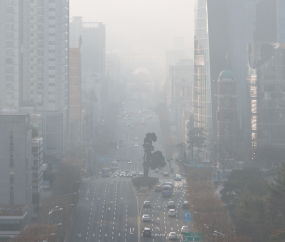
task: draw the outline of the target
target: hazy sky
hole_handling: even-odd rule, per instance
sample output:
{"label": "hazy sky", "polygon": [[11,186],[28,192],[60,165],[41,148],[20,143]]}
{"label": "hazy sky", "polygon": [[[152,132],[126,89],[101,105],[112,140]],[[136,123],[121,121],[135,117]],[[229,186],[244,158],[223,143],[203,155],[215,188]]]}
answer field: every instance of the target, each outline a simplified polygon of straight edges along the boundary
{"label": "hazy sky", "polygon": [[172,45],[173,37],[184,37],[184,47],[193,48],[193,18],[194,0],[70,0],[70,17],[75,16],[82,16],[84,22],[103,22],[106,26],[107,50],[122,49],[131,49],[137,46],[146,49],[171,49]]}

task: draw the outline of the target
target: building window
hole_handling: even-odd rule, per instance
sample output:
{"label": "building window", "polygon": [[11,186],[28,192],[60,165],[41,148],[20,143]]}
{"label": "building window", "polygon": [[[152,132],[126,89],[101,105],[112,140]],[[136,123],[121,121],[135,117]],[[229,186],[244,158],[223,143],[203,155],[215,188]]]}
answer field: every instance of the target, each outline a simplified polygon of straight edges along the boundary
{"label": "building window", "polygon": [[9,48],[13,48],[13,41],[6,41],[6,47]]}
{"label": "building window", "polygon": [[13,73],[14,71],[13,66],[6,66],[5,70],[7,74],[8,73]]}
{"label": "building window", "polygon": [[38,66],[37,68],[37,72],[42,73],[43,73],[44,69],[43,66]]}
{"label": "building window", "polygon": [[55,103],[55,101],[56,100],[53,99],[49,100],[49,103]]}
{"label": "building window", "polygon": [[13,31],[13,24],[6,24],[5,26],[5,30],[8,31]]}
{"label": "building window", "polygon": [[14,80],[14,76],[12,75],[6,75],[5,79],[7,83],[8,82],[13,82]]}
{"label": "building window", "polygon": [[6,0],[6,5],[13,5],[13,1],[15,0]]}
{"label": "building window", "polygon": [[49,86],[55,86],[55,83],[49,83]]}
{"label": "building window", "polygon": [[37,36],[38,40],[43,40],[44,34],[42,33],[38,33]]}
{"label": "building window", "polygon": [[37,60],[37,64],[42,65],[43,65],[43,58],[38,58]]}
{"label": "building window", "polygon": [[37,28],[38,31],[43,31],[44,29],[43,25],[38,25]]}
{"label": "building window", "polygon": [[6,83],[6,88],[5,89],[9,91],[13,90],[13,83]]}
{"label": "building window", "polygon": [[55,66],[49,66],[49,70],[55,70],[56,69]]}
{"label": "building window", "polygon": [[38,16],[37,18],[37,22],[40,23],[44,23],[44,19],[43,16]]}
{"label": "building window", "polygon": [[44,48],[44,46],[43,41],[38,41],[38,48]]}
{"label": "building window", "polygon": [[6,49],[6,50],[5,53],[6,51],[6,56],[13,56],[13,49]]}
{"label": "building window", "polygon": [[14,15],[6,15],[5,18],[6,23],[12,23],[14,19],[13,16]]}
{"label": "building window", "polygon": [[13,14],[13,7],[7,7],[6,10],[6,14]]}
{"label": "building window", "polygon": [[38,74],[37,77],[37,81],[43,81],[44,78],[42,74]]}
{"label": "building window", "polygon": [[6,64],[11,65],[13,64],[13,58],[6,58]]}
{"label": "building window", "polygon": [[6,39],[13,39],[14,37],[14,33],[12,32],[6,32]]}
{"label": "building window", "polygon": [[41,50],[37,50],[38,57],[39,56],[43,56],[43,52],[44,54],[43,50],[39,49]]}
{"label": "building window", "polygon": [[38,8],[38,12],[37,10],[38,14],[39,15],[43,15],[44,13],[44,9],[42,8]]}

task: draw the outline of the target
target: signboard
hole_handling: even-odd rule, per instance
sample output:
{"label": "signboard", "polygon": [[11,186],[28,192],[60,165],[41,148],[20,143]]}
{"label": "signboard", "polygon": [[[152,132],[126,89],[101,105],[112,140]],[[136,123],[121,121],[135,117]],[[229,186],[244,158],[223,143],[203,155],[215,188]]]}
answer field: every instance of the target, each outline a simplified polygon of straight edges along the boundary
{"label": "signboard", "polygon": [[107,163],[111,160],[109,158],[101,157],[102,158],[97,158],[98,162],[101,163]]}
{"label": "signboard", "polygon": [[196,233],[190,232],[192,233],[183,233],[183,242],[191,242],[189,241],[194,242],[194,241],[198,242],[200,241],[201,238],[202,240],[202,234],[200,233]]}
{"label": "signboard", "polygon": [[192,216],[191,212],[184,212],[184,222],[193,222]]}

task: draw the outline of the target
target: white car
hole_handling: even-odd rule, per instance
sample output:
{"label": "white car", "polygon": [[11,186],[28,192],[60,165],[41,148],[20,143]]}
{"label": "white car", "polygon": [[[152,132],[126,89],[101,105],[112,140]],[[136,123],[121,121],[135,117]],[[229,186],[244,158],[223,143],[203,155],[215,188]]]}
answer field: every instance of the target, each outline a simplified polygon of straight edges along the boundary
{"label": "white car", "polygon": [[135,142],[134,147],[138,147],[139,145],[136,143]]}
{"label": "white car", "polygon": [[148,214],[144,214],[142,217],[142,221],[145,222],[149,222],[151,220],[149,215]]}
{"label": "white car", "polygon": [[170,232],[168,236],[169,240],[176,240],[178,238],[176,232]]}
{"label": "white car", "polygon": [[175,209],[169,209],[168,214],[168,216],[172,217],[176,217],[176,213]]}
{"label": "white car", "polygon": [[130,160],[126,163],[128,164],[132,164],[132,162]]}
{"label": "white car", "polygon": [[187,226],[182,226],[181,231],[183,233],[189,233],[190,231],[189,227]]}
{"label": "white car", "polygon": [[120,172],[120,177],[125,177],[126,175],[126,174],[122,172],[121,174]]}

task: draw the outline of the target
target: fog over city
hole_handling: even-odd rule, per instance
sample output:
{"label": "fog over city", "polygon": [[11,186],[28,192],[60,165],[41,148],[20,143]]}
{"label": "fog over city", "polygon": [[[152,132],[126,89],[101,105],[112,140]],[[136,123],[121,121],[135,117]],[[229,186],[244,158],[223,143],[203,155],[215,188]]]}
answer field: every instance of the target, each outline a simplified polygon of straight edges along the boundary
{"label": "fog over city", "polygon": [[285,242],[285,0],[0,0],[0,242],[164,242],[169,241],[188,242]]}
{"label": "fog over city", "polygon": [[162,50],[171,49],[173,37],[183,37],[185,47],[192,50],[193,46],[194,16],[194,0],[167,0],[169,1],[157,0],[154,1],[150,0],[98,0],[71,0],[70,12],[70,16],[82,16],[85,22],[103,22],[106,26],[106,36],[107,50],[111,51],[118,49],[130,49],[137,48]]}

